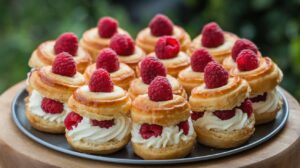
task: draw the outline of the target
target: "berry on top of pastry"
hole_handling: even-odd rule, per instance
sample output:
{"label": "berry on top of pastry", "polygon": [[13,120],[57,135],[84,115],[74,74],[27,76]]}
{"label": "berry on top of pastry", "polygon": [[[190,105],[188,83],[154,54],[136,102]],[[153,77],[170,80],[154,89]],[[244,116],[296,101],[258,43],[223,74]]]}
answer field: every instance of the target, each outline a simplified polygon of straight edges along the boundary
{"label": "berry on top of pastry", "polygon": [[[184,52],[180,50],[180,44],[177,39],[171,36],[163,36],[158,39],[156,44],[155,45],[155,52],[148,55],[153,56],[154,56],[158,58],[164,65],[167,69],[168,74],[174,76],[172,77],[177,77],[178,73],[190,65],[190,59],[188,55]],[[137,69],[137,72],[139,72],[139,69]],[[140,68],[139,66],[136,68]]]}
{"label": "berry on top of pastry", "polygon": [[45,132],[52,133],[64,133],[65,127],[63,122],[68,113],[72,112],[67,105],[67,101],[68,99],[78,87],[82,86],[85,82],[84,77],[80,73],[76,71],[76,64],[73,56],[66,52],[60,52],[55,58],[52,66],[45,66],[34,71],[32,73],[29,77],[29,86],[31,89],[27,98],[25,98],[26,110],[26,115],[31,125],[38,130]]}
{"label": "berry on top of pastry", "polygon": [[116,52],[110,48],[103,48],[105,49],[101,50],[97,58],[95,63],[87,67],[86,71],[85,71],[84,76],[88,82],[95,70],[100,68],[104,69],[110,73],[110,77],[112,81],[115,85],[119,86],[126,90],[128,89],[131,82],[135,77],[135,72],[130,67],[123,63],[120,63]]}
{"label": "berry on top of pastry", "polygon": [[186,52],[189,46],[190,42],[191,42],[190,37],[186,31],[182,28],[176,25],[174,25],[172,21],[166,16],[162,14],[156,14],[151,20],[148,25],[148,27],[142,30],[138,33],[136,41],[137,45],[141,48],[148,54],[154,52],[155,48],[154,46],[159,38],[165,36],[171,36],[177,39],[180,44],[180,50]]}
{"label": "berry on top of pastry", "polygon": [[61,34],[61,35],[57,38],[54,46],[54,50],[55,54],[58,54],[62,52],[67,52],[73,56],[75,56],[77,54],[78,46],[78,40],[77,36],[73,33],[69,32]]}
{"label": "berry on top of pastry", "polygon": [[135,46],[134,40],[128,35],[126,34],[122,34],[116,33],[111,39],[109,46],[112,49],[116,52],[121,63],[124,63],[131,67],[134,71],[135,70],[138,63],[145,57],[145,53],[139,47]]}
{"label": "berry on top of pastry", "polygon": [[197,49],[192,55],[190,59],[191,59],[191,66],[190,66],[183,70],[178,74],[178,81],[182,84],[188,95],[190,95],[192,89],[198,86],[204,82],[204,69],[209,62],[213,62],[214,61],[212,57],[206,49]]}
{"label": "berry on top of pastry", "polygon": [[91,59],[90,54],[81,47],[78,46],[78,39],[77,37],[74,33],[68,32],[60,35],[56,40],[48,41],[44,42],[38,46],[38,47],[32,54],[29,61],[29,66],[32,68],[40,68],[44,66],[48,66],[52,64],[57,55],[63,52],[66,52],[73,56],[76,66],[78,71],[82,73],[91,62]]}
{"label": "berry on top of pastry", "polygon": [[211,62],[207,64],[204,70],[204,82],[207,88],[210,89],[221,87],[227,84],[228,82],[229,77],[229,73],[219,64],[215,62]]}
{"label": "berry on top of pastry", "polygon": [[236,57],[236,62],[237,66],[231,69],[230,75],[235,76],[245,79],[249,84],[251,88],[250,98],[253,102],[253,106],[256,122],[256,124],[260,124],[267,123],[275,119],[277,114],[282,106],[282,101],[280,97],[276,91],[276,87],[282,80],[283,75],[281,71],[278,67],[270,58],[266,57],[257,56],[257,53],[250,49],[244,49],[239,53],[237,59]]}
{"label": "berry on top of pastry", "polygon": [[140,95],[132,102],[131,113],[133,123],[132,134],[132,139],[131,139],[134,151],[136,154],[144,159],[165,159],[180,158],[186,156],[192,149],[196,138],[190,117],[190,107],[185,98],[178,95],[173,95],[171,84],[167,78],[162,76],[157,76],[150,84],[147,94]]}
{"label": "berry on top of pastry", "polygon": [[121,88],[113,84],[112,80],[110,78],[110,74],[105,69],[99,68],[92,74],[88,84],[78,88],[70,97],[68,101],[69,106],[73,112],[68,115],[65,120],[66,129],[66,133],[65,135],[69,144],[76,150],[82,152],[96,154],[108,154],[113,153],[123,148],[128,143],[130,139],[131,121],[129,117],[129,113],[131,105],[131,100],[127,92]]}
{"label": "berry on top of pastry", "polygon": [[89,52],[93,59],[93,61],[95,61],[100,51],[105,48],[109,47],[110,42],[112,37],[116,34],[127,34],[128,36],[128,32],[119,27],[119,24],[117,20],[111,17],[105,16],[101,18],[100,18],[97,25],[94,27],[84,32],[82,37],[80,41],[80,46],[87,50]]}
{"label": "berry on top of pastry", "polygon": [[119,24],[118,26],[118,21],[115,19],[111,17],[105,16],[107,17],[103,17],[99,19],[97,27],[98,29],[98,35],[103,38],[110,38],[116,33],[117,33],[118,28]]}
{"label": "berry on top of pastry", "polygon": [[214,59],[216,61],[219,63],[223,63],[222,62],[227,56],[231,56],[231,51],[233,46],[235,42],[238,38],[237,36],[231,33],[223,31],[221,27],[215,22],[210,22],[203,26],[201,33],[194,39],[193,40],[188,51],[188,54],[192,54],[195,50],[203,48],[207,50],[211,55]]}
{"label": "berry on top of pastry", "polygon": [[235,67],[236,67],[236,60],[239,54],[244,50],[251,50],[257,57],[261,57],[261,53],[258,50],[258,49],[254,43],[247,39],[238,39],[234,44],[233,49],[232,47],[232,52],[231,56],[226,57],[223,61],[223,65],[226,70],[230,70]]}
{"label": "berry on top of pastry", "polygon": [[252,104],[248,97],[251,90],[247,82],[239,77],[229,77],[228,73],[221,65],[214,62],[209,62],[204,69],[204,83],[192,90],[189,102],[191,106],[192,114],[191,114],[195,130],[197,134],[199,142],[210,147],[221,148],[230,148],[238,146],[246,142],[251,137],[255,130],[254,126],[255,122],[252,108]]}
{"label": "berry on top of pastry", "polygon": [[110,43],[109,47],[113,49],[118,55],[124,56],[128,56],[133,54],[135,50],[135,47],[133,39],[128,35],[124,34],[117,34],[113,36],[110,42]]}
{"label": "berry on top of pastry", "polygon": [[149,26],[152,35],[156,36],[160,37],[158,36],[172,35],[173,33],[173,29],[174,25],[172,21],[167,17],[166,16],[161,14],[158,14],[150,21]]}
{"label": "berry on top of pastry", "polygon": [[96,60],[96,67],[97,69],[102,68],[106,70],[110,73],[114,72],[120,69],[120,64],[117,55],[115,51],[109,48],[106,48],[100,51],[99,55]]}
{"label": "berry on top of pastry", "polygon": [[138,67],[139,67],[138,72],[140,73],[140,77],[135,79],[131,82],[130,87],[128,91],[129,93],[131,98],[133,99],[139,95],[146,94],[148,91],[149,84],[151,83],[154,78],[158,76],[162,76],[167,78],[171,84],[173,94],[182,95],[180,96],[186,97],[186,93],[183,88],[181,84],[177,81],[177,79],[169,75],[167,75],[167,71],[165,67],[161,61],[156,57],[152,56],[148,56],[142,60],[139,64]]}
{"label": "berry on top of pastry", "polygon": [[219,46],[223,44],[225,40],[224,37],[223,31],[216,22],[212,22],[207,24],[203,27],[201,34],[202,32],[202,35],[201,42],[204,47],[210,48],[214,48]]}

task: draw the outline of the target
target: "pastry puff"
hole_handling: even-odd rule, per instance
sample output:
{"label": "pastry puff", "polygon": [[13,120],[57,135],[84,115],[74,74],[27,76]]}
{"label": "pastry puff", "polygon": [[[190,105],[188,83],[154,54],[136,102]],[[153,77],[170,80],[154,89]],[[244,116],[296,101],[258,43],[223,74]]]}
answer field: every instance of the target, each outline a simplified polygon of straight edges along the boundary
{"label": "pastry puff", "polygon": [[[155,45],[158,40],[161,37],[157,37],[152,35],[149,27],[147,27],[139,32],[136,39],[136,44],[141,48],[148,54],[154,52]],[[178,26],[174,26],[173,35],[170,35],[176,38],[179,42],[181,47],[181,51],[187,52],[185,51],[187,51],[191,41],[189,34],[182,28]]]}
{"label": "pastry puff", "polygon": [[[233,59],[231,55],[229,56],[228,56],[223,60],[222,65],[227,71],[229,71],[234,68],[236,67],[236,63]],[[257,55],[259,58],[263,56],[261,54],[258,50]]]}
{"label": "pastry puff", "polygon": [[126,64],[131,68],[134,70],[136,70],[136,66],[137,67],[139,62],[144,58],[146,57],[145,53],[144,52],[140,47],[136,46],[135,45],[135,49],[133,54],[131,55],[126,56],[118,55],[119,60],[121,63],[125,63]]}
{"label": "pastry puff", "polygon": [[223,44],[215,48],[209,48],[202,46],[201,41],[202,36],[201,34],[199,35],[194,39],[193,40],[189,48],[188,53],[190,55],[196,50],[200,48],[204,48],[212,55],[213,59],[219,63],[222,63],[224,59],[228,56],[231,56],[231,50],[235,42],[238,38],[237,36],[233,34],[228,32],[224,32],[224,36],[225,40]]}
{"label": "pastry puff", "polygon": [[[205,83],[193,89],[189,100],[193,113],[201,112],[204,113],[201,117],[193,121],[194,127],[197,134],[198,141],[203,144],[211,147],[218,148],[230,148],[238,146],[246,142],[253,134],[255,130],[254,126],[255,122],[254,115],[248,116],[249,115],[238,108],[242,103],[248,96],[250,92],[250,87],[246,81],[238,77],[229,78],[228,83],[222,87],[211,89],[205,88]],[[221,110],[234,110],[235,115],[224,121],[218,118],[214,113]],[[226,113],[227,111],[222,112]]]}
{"label": "pastry puff", "polygon": [[[131,114],[134,125],[151,124],[155,124],[164,127],[176,126],[180,122],[188,120],[190,116],[190,107],[186,99],[181,96],[174,95],[172,100],[156,102],[150,100],[148,95],[144,94],[137,97],[133,102],[131,110]],[[178,143],[158,148],[152,147],[148,147],[142,143],[138,143],[132,140],[133,149],[136,154],[144,159],[150,159],[148,160],[157,159],[157,160],[166,159],[180,158],[189,154],[193,148],[195,143],[196,135],[192,128],[189,140],[184,141],[180,138]],[[133,138],[138,135],[132,134]],[[176,137],[171,136],[172,139]]]}
{"label": "pastry puff", "polygon": [[278,84],[282,81],[283,76],[282,72],[274,62],[270,58],[266,57],[259,57],[259,65],[256,69],[249,71],[241,71],[236,67],[231,70],[230,73],[233,76],[238,76],[246,80],[249,84],[251,88],[251,97],[255,97],[262,94],[267,93],[267,100],[265,101],[268,105],[273,104],[275,105],[271,107],[264,110],[267,110],[262,112],[259,108],[260,105],[254,102],[253,104],[255,117],[257,124],[266,123],[276,118],[277,112],[281,109],[282,101],[278,96],[275,89]]}
{"label": "pastry puff", "polygon": [[[135,74],[134,70],[133,70],[128,66],[126,64],[120,63],[120,67],[117,71],[110,73],[110,76],[112,80],[115,85],[119,86],[125,90],[128,90],[130,84],[133,79],[135,79]],[[89,81],[93,73],[96,69],[96,64],[91,64],[93,65],[88,66],[84,74],[86,81]]]}
{"label": "pastry puff", "polygon": [[[49,65],[52,65],[56,55],[54,51],[54,49],[55,41],[46,41],[38,46],[38,47],[32,54],[28,63],[31,68],[38,68]],[[88,65],[91,64],[91,60],[92,61],[89,53],[81,47],[78,47],[77,55],[76,55],[73,57],[76,63],[76,69],[81,73],[83,73]]]}
{"label": "pastry puff", "polygon": [[[69,108],[65,107],[63,113],[59,114],[60,116],[56,114],[51,114],[43,112],[41,108],[41,102],[44,97],[48,98],[64,103],[64,106],[66,106],[68,99],[77,88],[84,85],[85,81],[83,76],[78,72],[72,77],[67,77],[52,73],[51,66],[46,66],[39,69],[34,70],[31,75],[29,79],[29,84],[32,90],[29,96],[25,99],[26,105],[26,115],[31,125],[35,128],[39,130],[44,132],[55,133],[64,133],[65,129],[63,121],[65,117],[69,111],[66,110]],[[57,120],[52,118],[57,116]],[[31,96],[34,95],[34,98]],[[33,102],[29,101],[32,100]]]}
{"label": "pastry puff", "polygon": [[[149,85],[144,83],[140,77],[133,80],[130,85],[128,92],[132,100],[136,98],[139,95],[147,94]],[[179,95],[185,98],[187,98],[186,92],[185,91],[181,84],[177,81],[177,79],[169,75],[167,75],[167,78],[171,85],[173,94]]]}
{"label": "pastry puff", "polygon": [[[92,28],[84,32],[79,44],[80,46],[90,53],[90,54],[94,63],[101,49],[109,47],[110,41],[111,38],[103,38],[98,35],[98,30],[95,26],[95,28]],[[120,28],[118,28],[117,31],[117,33],[125,34],[129,34],[126,31]]]}
{"label": "pastry puff", "polygon": [[[166,67],[167,71],[168,74],[176,78],[178,77],[179,72],[186,68],[190,65],[190,57],[185,53],[181,51],[180,51],[176,57],[168,59],[160,59],[158,58],[164,65]],[[140,63],[136,68],[137,73],[139,76],[140,72]],[[152,56],[156,57],[156,54],[154,53],[150,53],[150,54],[146,56]]]}
{"label": "pastry puff", "polygon": [[178,75],[178,81],[181,83],[185,90],[188,96],[191,94],[192,89],[204,83],[204,73],[202,72],[196,72],[192,70],[191,66],[189,66],[189,67],[181,71],[180,72]]}
{"label": "pastry puff", "polygon": [[[124,147],[129,141],[130,137],[131,123],[129,117],[129,112],[131,105],[131,100],[129,97],[128,93],[118,86],[114,86],[113,91],[111,92],[91,92],[88,86],[84,85],[76,90],[70,98],[69,97],[68,103],[69,107],[76,113],[83,117],[82,121],[75,127],[71,130],[66,129],[66,137],[69,144],[76,150],[81,152],[97,154],[109,154],[117,151]],[[103,121],[104,120],[112,120],[113,118],[115,121],[115,125],[109,128],[97,128],[97,126],[91,126],[91,120]],[[84,131],[91,131],[91,134],[84,134],[83,130]],[[104,137],[108,135],[109,136],[103,139],[102,134]],[[77,130],[76,129],[77,127],[81,127]],[[119,136],[122,134],[121,138]]]}

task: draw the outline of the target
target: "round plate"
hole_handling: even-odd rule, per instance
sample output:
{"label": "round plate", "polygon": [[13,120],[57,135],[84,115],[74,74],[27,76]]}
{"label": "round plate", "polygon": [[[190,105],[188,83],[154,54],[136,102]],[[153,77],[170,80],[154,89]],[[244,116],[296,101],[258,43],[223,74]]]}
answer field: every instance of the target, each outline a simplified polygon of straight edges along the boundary
{"label": "round plate", "polygon": [[51,149],[70,155],[83,158],[96,160],[116,163],[133,164],[143,164],[147,165],[152,164],[171,164],[191,162],[209,160],[231,155],[247,150],[263,143],[271,138],[279,132],[284,126],[287,120],[289,112],[288,104],[286,98],[281,90],[282,89],[277,89],[278,93],[282,98],[283,104],[281,111],[279,112],[275,121],[259,126],[257,126],[254,135],[250,138],[248,142],[243,145],[236,148],[228,149],[224,150],[207,147],[197,143],[191,154],[184,158],[177,159],[163,160],[143,160],[134,154],[132,147],[130,143],[122,150],[114,154],[108,155],[95,155],[77,152],[72,149],[68,144],[66,140],[64,135],[56,135],[40,132],[34,129],[29,123],[25,115],[25,108],[24,99],[28,94],[24,88],[19,94],[17,94],[12,104],[12,112],[13,118],[18,128],[27,136],[33,140]]}

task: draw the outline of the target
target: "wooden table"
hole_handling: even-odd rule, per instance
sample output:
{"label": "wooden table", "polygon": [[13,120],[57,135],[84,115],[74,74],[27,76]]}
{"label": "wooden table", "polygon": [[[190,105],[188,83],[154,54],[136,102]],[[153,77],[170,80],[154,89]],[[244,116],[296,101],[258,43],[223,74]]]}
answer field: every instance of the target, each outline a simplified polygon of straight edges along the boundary
{"label": "wooden table", "polygon": [[[64,154],[47,148],[31,140],[21,133],[15,125],[12,119],[11,112],[11,104],[12,100],[18,91],[24,87],[26,83],[22,82],[12,87],[3,93],[0,98],[0,127],[1,131],[0,136],[0,166],[4,168],[40,168],[44,167],[48,168],[57,167],[88,168],[97,168],[134,167],[154,167],[152,166],[122,165],[84,159],[69,156]],[[240,167],[256,167],[289,168],[300,167],[300,142],[299,138],[300,134],[300,107],[298,103],[289,93],[285,92],[285,94],[288,99],[290,110],[290,114],[287,125],[285,127],[276,137],[258,147],[236,155],[215,160],[186,164],[177,164],[176,167],[189,168],[202,167],[210,168],[219,167],[225,168]],[[174,165],[166,165],[158,167],[175,167]]]}

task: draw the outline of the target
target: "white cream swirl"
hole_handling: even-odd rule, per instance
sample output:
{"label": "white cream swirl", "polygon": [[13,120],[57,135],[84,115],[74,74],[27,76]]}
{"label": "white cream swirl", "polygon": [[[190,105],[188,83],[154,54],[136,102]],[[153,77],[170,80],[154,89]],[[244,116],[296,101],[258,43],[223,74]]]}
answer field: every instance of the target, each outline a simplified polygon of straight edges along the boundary
{"label": "white cream swirl", "polygon": [[45,120],[52,122],[60,123],[64,123],[63,122],[68,113],[72,111],[68,108],[68,107],[66,103],[63,103],[64,109],[62,113],[58,114],[52,114],[44,112],[42,108],[41,107],[41,103],[43,99],[43,97],[38,91],[34,90],[33,89],[31,95],[29,98],[29,108],[31,113],[44,119]]}
{"label": "white cream swirl", "polygon": [[153,136],[148,139],[143,139],[140,133],[139,133],[141,125],[139,124],[133,124],[133,127],[131,132],[132,136],[132,137],[131,141],[135,143],[141,144],[146,147],[149,148],[153,147],[154,148],[164,148],[170,145],[174,145],[179,143],[181,140],[184,141],[188,141],[192,139],[194,132],[194,130],[191,119],[190,117],[188,120],[189,128],[189,130],[187,135],[184,134],[182,130],[179,130],[179,127],[175,125],[174,126],[164,127],[163,128],[162,133],[161,135],[157,137],[153,137]]}
{"label": "white cream swirl", "polygon": [[93,126],[89,118],[83,117],[83,118],[80,123],[78,123],[77,127],[73,127],[73,129],[68,131],[67,130],[67,135],[71,137],[73,141],[84,141],[89,143],[98,144],[102,144],[111,141],[116,140],[120,141],[124,139],[124,137],[128,135],[130,133],[131,125],[131,121],[128,117],[124,116],[121,116],[114,119],[115,124],[111,127],[107,129],[108,128],[102,128],[98,126]]}
{"label": "white cream swirl", "polygon": [[240,109],[236,109],[235,111],[235,115],[231,118],[227,120],[222,120],[220,119],[211,112],[205,112],[203,116],[195,121],[193,121],[195,125],[206,128],[208,130],[215,129],[232,131],[233,130],[238,130],[244,128],[247,124],[249,122],[247,113],[242,112],[242,110]]}
{"label": "white cream swirl", "polygon": [[[265,101],[261,101],[252,103],[253,104],[253,108],[255,113],[259,114],[267,112],[272,112],[276,110],[278,106],[278,104],[280,100],[279,96],[274,89],[273,91],[269,92],[267,92],[267,97]],[[258,95],[253,96],[255,97]]]}

